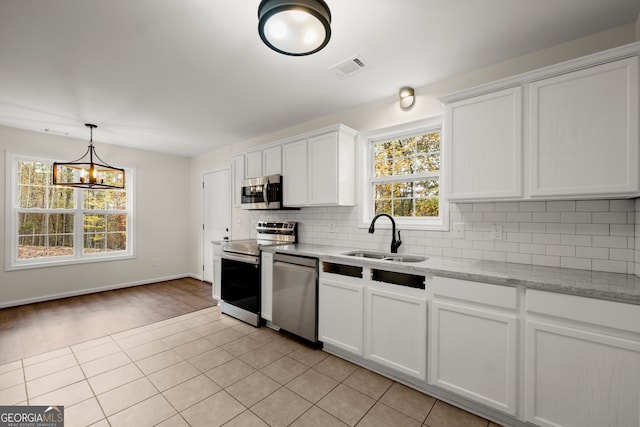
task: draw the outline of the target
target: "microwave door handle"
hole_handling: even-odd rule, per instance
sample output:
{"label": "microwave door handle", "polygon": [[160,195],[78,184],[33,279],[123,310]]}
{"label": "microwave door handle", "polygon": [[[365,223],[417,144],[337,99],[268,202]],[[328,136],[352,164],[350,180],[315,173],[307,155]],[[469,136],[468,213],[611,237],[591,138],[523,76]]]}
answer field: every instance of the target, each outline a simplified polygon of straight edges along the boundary
{"label": "microwave door handle", "polygon": [[268,179],[267,178],[266,182],[263,187],[263,198],[265,205],[266,203],[267,208],[270,202],[268,196],[269,198],[269,195],[268,188],[270,184]]}

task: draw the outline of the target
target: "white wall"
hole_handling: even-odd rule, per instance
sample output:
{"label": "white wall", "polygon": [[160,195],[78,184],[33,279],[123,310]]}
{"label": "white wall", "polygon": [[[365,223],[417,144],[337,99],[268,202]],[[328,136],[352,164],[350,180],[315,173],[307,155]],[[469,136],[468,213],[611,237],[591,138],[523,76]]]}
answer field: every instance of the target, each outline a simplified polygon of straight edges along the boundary
{"label": "white wall", "polygon": [[[135,259],[33,269],[8,272],[0,269],[0,307],[67,295],[86,293],[91,290],[111,288],[184,276],[189,273],[190,229],[190,197],[185,189],[189,187],[189,158],[180,157],[98,143],[95,148],[102,158],[114,165],[135,167],[136,171],[136,235],[137,255]],[[62,160],[71,160],[81,156],[89,145],[87,141],[4,127],[0,127],[0,152],[38,156]],[[0,164],[0,221],[5,237],[5,164],[4,155]],[[0,250],[0,258],[4,263],[5,255],[4,238]],[[151,267],[151,258],[157,258],[157,266]]]}
{"label": "white wall", "polygon": [[[634,218],[628,223],[629,202],[606,201],[606,208],[600,203],[589,210],[587,205],[570,202],[565,204],[543,203],[534,207],[540,213],[549,213],[548,219],[561,226],[547,226],[545,221],[533,220],[533,205],[496,203],[484,204],[452,205],[452,221],[464,220],[468,225],[467,238],[453,240],[448,233],[435,233],[420,231],[403,231],[404,251],[436,255],[445,255],[484,259],[506,260],[536,265],[560,265],[607,271],[634,272]],[[192,159],[192,189],[200,185],[196,178],[202,170],[217,164],[230,164],[232,154],[262,144],[341,122],[361,132],[365,132],[441,114],[443,110],[437,98],[446,94],[632,42],[636,40],[636,24],[632,23],[523,56],[433,84],[416,88],[416,103],[409,111],[399,109],[396,92],[385,99],[262,136]],[[384,229],[371,236],[360,226],[356,208],[305,208],[298,212],[267,214],[263,212],[244,212],[234,209],[233,216],[234,228],[233,239],[251,234],[257,220],[271,216],[284,219],[301,221],[301,241],[309,243],[326,243],[338,246],[386,249],[389,240]],[[525,235],[510,234],[503,243],[489,242],[484,233],[488,223],[504,222],[506,231]],[[191,264],[194,272],[202,263],[201,238],[193,246],[195,253]],[[605,234],[601,209],[617,218],[608,224]],[[326,234],[326,221],[334,221],[339,230],[334,234]],[[587,232],[583,221],[601,224],[591,229],[598,229],[598,235]],[[191,202],[196,211],[201,211],[201,200],[196,197]],[[576,249],[593,247],[599,245],[616,245],[595,250]],[[626,223],[618,224],[621,212],[625,212]],[[566,210],[565,215],[552,213],[561,208]],[[201,226],[199,222],[193,224],[192,229],[197,230]],[[581,235],[581,239],[572,239],[570,235]],[[570,215],[581,209],[588,209],[579,214]],[[622,249],[622,242],[621,237],[625,238],[626,246]]]}

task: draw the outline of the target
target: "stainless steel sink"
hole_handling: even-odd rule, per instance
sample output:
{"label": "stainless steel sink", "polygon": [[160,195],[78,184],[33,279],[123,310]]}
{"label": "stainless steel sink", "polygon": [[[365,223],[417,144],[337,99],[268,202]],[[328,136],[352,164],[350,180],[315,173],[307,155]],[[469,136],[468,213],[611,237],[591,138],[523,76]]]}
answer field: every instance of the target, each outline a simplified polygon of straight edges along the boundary
{"label": "stainless steel sink", "polygon": [[395,254],[385,253],[366,251],[352,251],[344,253],[344,255],[362,258],[375,259],[387,261],[412,263],[424,261],[428,259],[427,257],[406,255]]}

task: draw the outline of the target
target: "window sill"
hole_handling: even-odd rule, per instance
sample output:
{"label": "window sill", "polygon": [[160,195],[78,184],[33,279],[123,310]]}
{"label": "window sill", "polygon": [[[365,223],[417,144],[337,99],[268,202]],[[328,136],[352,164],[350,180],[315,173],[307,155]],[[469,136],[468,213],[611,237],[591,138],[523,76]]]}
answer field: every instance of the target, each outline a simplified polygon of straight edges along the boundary
{"label": "window sill", "polygon": [[5,271],[16,271],[40,268],[56,267],[70,265],[114,261],[118,261],[132,259],[136,258],[135,254],[129,253],[124,254],[112,255],[104,255],[97,257],[70,258],[51,260],[40,260],[29,262],[24,262],[13,264],[8,261],[5,264]]}

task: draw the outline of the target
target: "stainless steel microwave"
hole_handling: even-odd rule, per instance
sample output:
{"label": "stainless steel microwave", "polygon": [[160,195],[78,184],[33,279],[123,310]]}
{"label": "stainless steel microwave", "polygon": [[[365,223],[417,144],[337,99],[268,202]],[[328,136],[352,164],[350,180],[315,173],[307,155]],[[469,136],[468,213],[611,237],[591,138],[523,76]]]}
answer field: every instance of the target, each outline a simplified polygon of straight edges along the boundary
{"label": "stainless steel microwave", "polygon": [[283,209],[282,202],[282,175],[271,175],[257,178],[246,179],[242,181],[241,190],[241,209],[247,209],[263,210],[272,209]]}

